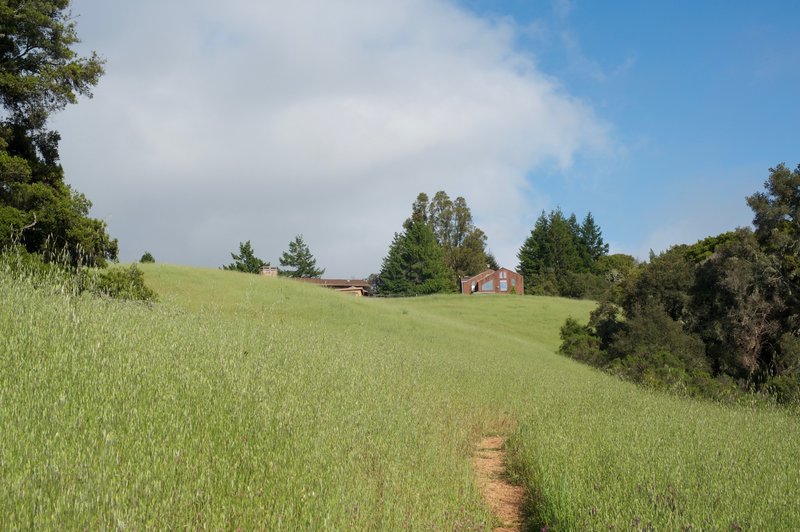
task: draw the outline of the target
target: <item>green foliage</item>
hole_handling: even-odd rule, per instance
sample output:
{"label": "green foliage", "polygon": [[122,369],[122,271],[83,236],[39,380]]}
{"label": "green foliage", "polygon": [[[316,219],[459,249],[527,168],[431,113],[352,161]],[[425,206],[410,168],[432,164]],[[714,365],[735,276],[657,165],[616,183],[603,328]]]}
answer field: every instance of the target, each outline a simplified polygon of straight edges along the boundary
{"label": "green foliage", "polygon": [[270,264],[256,257],[252,248],[251,242],[249,241],[239,244],[239,254],[231,253],[233,262],[227,266],[223,265],[220,269],[231,271],[236,271],[246,273],[258,274],[263,266],[267,266]]}
{"label": "green foliage", "polygon": [[45,258],[42,254],[28,252],[23,246],[16,246],[0,251],[0,275],[35,289],[51,290],[55,288],[60,294],[71,294],[76,296],[85,293],[117,299],[141,301],[157,301],[157,294],[145,284],[143,272],[133,265],[126,268],[114,267],[107,269],[96,269],[72,265],[66,252]]}
{"label": "green foliage", "polygon": [[792,172],[785,164],[781,164],[769,170],[770,174],[764,184],[765,191],[755,193],[746,200],[754,213],[755,236],[764,252],[774,257],[779,266],[782,280],[785,285],[786,309],[781,318],[783,329],[798,332],[800,328],[800,164]]}
{"label": "green foliage", "polygon": [[0,248],[19,242],[32,252],[66,250],[73,265],[104,266],[108,260],[117,259],[118,243],[107,235],[105,222],[88,217],[91,203],[81,194],[72,190],[64,182],[64,173],[58,162],[59,133],[45,129],[51,114],[76,101],[79,95],[91,96],[90,91],[103,73],[102,62],[94,52],[88,58],[78,57],[72,48],[78,41],[67,0],[25,2],[13,1],[0,3],[0,140]]}
{"label": "green foliage", "polygon": [[637,276],[628,282],[622,300],[622,304],[627,314],[632,314],[636,308],[643,308],[655,304],[661,306],[673,320],[684,320],[688,317],[691,300],[690,290],[694,282],[695,265],[686,256],[686,246],[675,246],[658,256],[653,257],[647,266],[639,271]]}
{"label": "green foliage", "polygon": [[749,381],[762,380],[773,374],[782,372],[780,336],[787,329],[781,323],[786,313],[788,294],[787,286],[780,270],[779,258],[763,251],[750,229],[740,229],[716,249],[713,255],[698,267],[692,293],[693,330],[697,331],[705,342],[709,358],[718,371]]}
{"label": "green foliage", "polygon": [[600,348],[600,340],[592,331],[590,327],[581,324],[573,318],[569,317],[559,331],[562,343],[559,349],[560,353],[571,358],[596,366],[602,366],[606,363],[605,355]]}
{"label": "green foliage", "polygon": [[601,278],[605,281],[606,289],[602,294],[594,295],[594,299],[606,299],[621,305],[625,285],[632,283],[639,271],[639,265],[637,260],[633,256],[622,254],[614,254],[600,257],[595,264],[594,269],[596,276]]}
{"label": "green foliage", "polygon": [[96,272],[95,276],[90,285],[90,291],[95,294],[113,298],[138,301],[157,301],[157,294],[145,284],[144,273],[133,264],[128,267],[114,267]]}
{"label": "green foliage", "polygon": [[154,263],[156,262],[154,257],[150,252],[146,251],[145,251],[141,258],[139,262],[142,263]]}
{"label": "green foliage", "polygon": [[578,232],[579,250],[584,261],[584,266],[588,269],[592,269],[601,258],[608,255],[609,245],[603,241],[601,228],[595,222],[591,212],[588,212]]}
{"label": "green foliage", "polygon": [[303,235],[297,235],[294,240],[289,243],[289,250],[283,253],[280,259],[280,265],[289,267],[294,269],[288,270],[281,270],[281,275],[297,278],[319,278],[324,274],[325,270],[316,268],[316,261],[303,239]]}
{"label": "green foliage", "polygon": [[443,251],[429,225],[423,222],[410,221],[401,235],[396,233],[387,255],[384,259],[379,278],[378,293],[382,295],[399,295],[403,296],[422,295],[454,291],[455,287],[452,279],[451,272],[445,263]]}
{"label": "green foliage", "polygon": [[519,251],[517,256],[520,262],[516,270],[523,275],[527,292],[534,294],[561,295],[574,298],[591,297],[599,297],[609,286],[604,277],[596,272],[597,263],[608,253],[608,245],[603,242],[602,233],[590,213],[585,217],[583,224],[579,225],[574,214],[566,217],[559,208],[549,214],[542,212],[530,234]]}
{"label": "green foliage", "polygon": [[490,257],[486,248],[487,238],[484,232],[474,225],[471,212],[463,197],[459,197],[454,201],[443,191],[438,191],[431,201],[426,193],[420,193],[412,206],[412,216],[403,224],[406,229],[413,223],[421,222],[427,224],[433,232],[437,243],[442,247],[445,263],[452,271],[453,283],[457,282],[459,278],[471,276],[484,271],[491,261],[497,266],[494,257]]}
{"label": "green foliage", "polygon": [[[592,363],[655,387],[679,388],[688,393],[730,398],[733,385],[741,390],[769,394],[780,402],[791,403],[800,399],[800,343],[797,339],[800,328],[800,197],[800,166],[795,172],[781,165],[771,169],[763,191],[750,196],[748,202],[754,212],[755,231],[740,229],[704,239],[692,245],[678,245],[657,256],[651,252],[650,262],[621,275],[622,282],[606,295],[607,304],[619,303],[623,310],[623,318],[600,308],[585,331],[566,329],[571,336],[564,340],[564,354],[581,359],[581,334],[594,335],[599,340],[602,356],[592,358]],[[608,273],[616,269],[608,259],[599,262]]]}
{"label": "green foliage", "polygon": [[692,245],[685,247],[683,251],[689,261],[696,264],[700,264],[706,260],[712,257],[715,251],[719,246],[737,238],[737,231],[731,231],[718,235],[705,238]]}

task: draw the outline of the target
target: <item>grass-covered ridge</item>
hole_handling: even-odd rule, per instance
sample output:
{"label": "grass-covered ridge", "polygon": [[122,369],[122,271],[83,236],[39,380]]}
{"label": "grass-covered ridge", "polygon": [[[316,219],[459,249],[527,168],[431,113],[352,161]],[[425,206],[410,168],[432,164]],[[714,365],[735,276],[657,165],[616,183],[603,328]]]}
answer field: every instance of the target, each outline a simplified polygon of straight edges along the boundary
{"label": "grass-covered ridge", "polygon": [[142,266],[161,303],[152,306],[41,291],[0,276],[0,528],[179,527],[297,529],[489,528],[492,522],[474,482],[469,458],[479,434],[510,431],[514,471],[535,496],[534,523],[575,528],[656,524],[660,526],[783,528],[798,524],[800,433],[797,417],[783,411],[721,406],[650,393],[554,354],[560,325],[569,314],[585,321],[593,304],[552,298],[439,296],[393,300],[357,299],[283,279],[161,265]]}

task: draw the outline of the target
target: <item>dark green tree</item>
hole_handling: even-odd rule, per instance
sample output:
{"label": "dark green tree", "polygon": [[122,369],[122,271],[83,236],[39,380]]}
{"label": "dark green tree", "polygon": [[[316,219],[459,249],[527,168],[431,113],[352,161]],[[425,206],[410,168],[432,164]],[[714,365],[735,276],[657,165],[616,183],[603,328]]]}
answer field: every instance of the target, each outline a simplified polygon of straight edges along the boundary
{"label": "dark green tree", "polygon": [[530,283],[544,271],[546,260],[546,242],[549,229],[549,219],[545,211],[542,211],[528,237],[523,244],[517,255],[520,262],[517,267],[517,271],[524,276],[526,286]]}
{"label": "dark green tree", "polygon": [[492,253],[487,251],[486,254],[486,265],[489,269],[498,270],[500,267],[496,259]]}
{"label": "dark green tree", "polygon": [[444,254],[429,225],[423,222],[410,222],[402,234],[395,234],[393,241],[383,263],[379,278],[379,293],[383,295],[401,295],[405,296],[430,294],[455,291],[455,286],[451,273],[444,261]]}
{"label": "dark green tree", "polygon": [[517,270],[524,276],[526,290],[533,293],[558,294],[573,296],[583,295],[574,293],[575,274],[587,271],[582,257],[580,235],[580,227],[574,214],[566,218],[559,208],[548,214],[543,211],[517,255],[520,261]]}
{"label": "dark green tree", "polygon": [[117,257],[118,241],[108,238],[105,222],[87,217],[91,204],[84,196],[66,185],[58,153],[59,134],[46,128],[50,115],[77,101],[78,96],[91,96],[91,88],[96,85],[103,72],[103,62],[94,52],[88,57],[79,57],[72,47],[79,42],[74,23],[68,10],[69,0],[7,0],[0,3],[0,141],[0,247],[17,240],[31,252],[66,251],[72,261],[101,266]]}
{"label": "dark green tree", "polygon": [[581,254],[587,270],[594,270],[597,261],[602,257],[607,255],[609,250],[609,245],[603,241],[601,228],[595,222],[590,211],[584,219],[578,231]]}
{"label": "dark green tree", "polygon": [[239,254],[231,253],[233,261],[230,265],[220,267],[224,270],[258,274],[262,266],[267,266],[270,264],[256,257],[249,240],[247,242],[239,244]]}
{"label": "dark green tree", "polygon": [[154,263],[156,262],[153,256],[150,252],[147,251],[146,250],[140,259],[139,263]]}
{"label": "dark green tree", "polygon": [[779,348],[781,333],[785,331],[784,320],[788,290],[780,269],[779,258],[762,250],[750,229],[740,229],[716,248],[715,252],[697,268],[692,291],[692,329],[698,332],[705,343],[707,353],[717,371],[748,380],[761,379],[770,374],[781,374],[784,369]]}
{"label": "dark green tree", "polygon": [[[800,259],[800,164],[792,171],[784,164],[780,164],[769,170],[770,174],[764,185],[765,191],[756,193],[746,199],[754,214],[755,235],[764,250],[777,256],[785,279],[790,284],[792,297],[789,303],[800,314]],[[795,329],[800,329],[800,323],[794,323]]]}
{"label": "dark green tree", "polygon": [[281,274],[289,277],[300,278],[319,278],[326,270],[317,268],[315,259],[303,239],[303,235],[297,235],[294,240],[289,243],[289,250],[284,252],[280,259],[280,265],[286,267],[293,268],[289,270],[281,270]]}

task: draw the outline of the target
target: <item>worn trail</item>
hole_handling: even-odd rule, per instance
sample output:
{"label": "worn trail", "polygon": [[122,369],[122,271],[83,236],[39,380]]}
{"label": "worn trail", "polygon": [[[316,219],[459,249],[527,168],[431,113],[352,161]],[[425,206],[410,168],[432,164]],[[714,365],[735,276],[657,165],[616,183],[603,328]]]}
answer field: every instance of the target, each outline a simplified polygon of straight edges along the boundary
{"label": "worn trail", "polygon": [[506,439],[500,436],[484,437],[479,444],[473,457],[473,464],[481,490],[495,515],[503,524],[499,527],[495,528],[495,532],[520,531],[522,524],[522,508],[525,496],[524,488],[510,484],[507,480],[506,469],[506,452],[502,449]]}

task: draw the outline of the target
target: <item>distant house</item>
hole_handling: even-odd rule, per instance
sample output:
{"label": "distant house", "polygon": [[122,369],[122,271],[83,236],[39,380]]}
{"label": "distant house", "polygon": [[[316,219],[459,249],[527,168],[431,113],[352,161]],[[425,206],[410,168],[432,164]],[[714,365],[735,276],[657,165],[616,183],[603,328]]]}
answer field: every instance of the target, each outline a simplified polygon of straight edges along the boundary
{"label": "distant house", "polygon": [[264,276],[271,277],[278,277],[279,272],[278,267],[265,265],[260,268],[259,274]]}
{"label": "distant house", "polygon": [[338,292],[350,294],[356,296],[367,296],[371,295],[371,286],[367,280],[353,279],[329,279],[307,278],[295,278],[299,281],[332,289]]}
{"label": "distant house", "polygon": [[507,293],[512,290],[521,296],[524,292],[524,284],[523,277],[518,273],[506,268],[501,268],[497,270],[488,269],[478,274],[471,277],[461,279],[461,293],[466,295],[475,294],[486,294]]}

